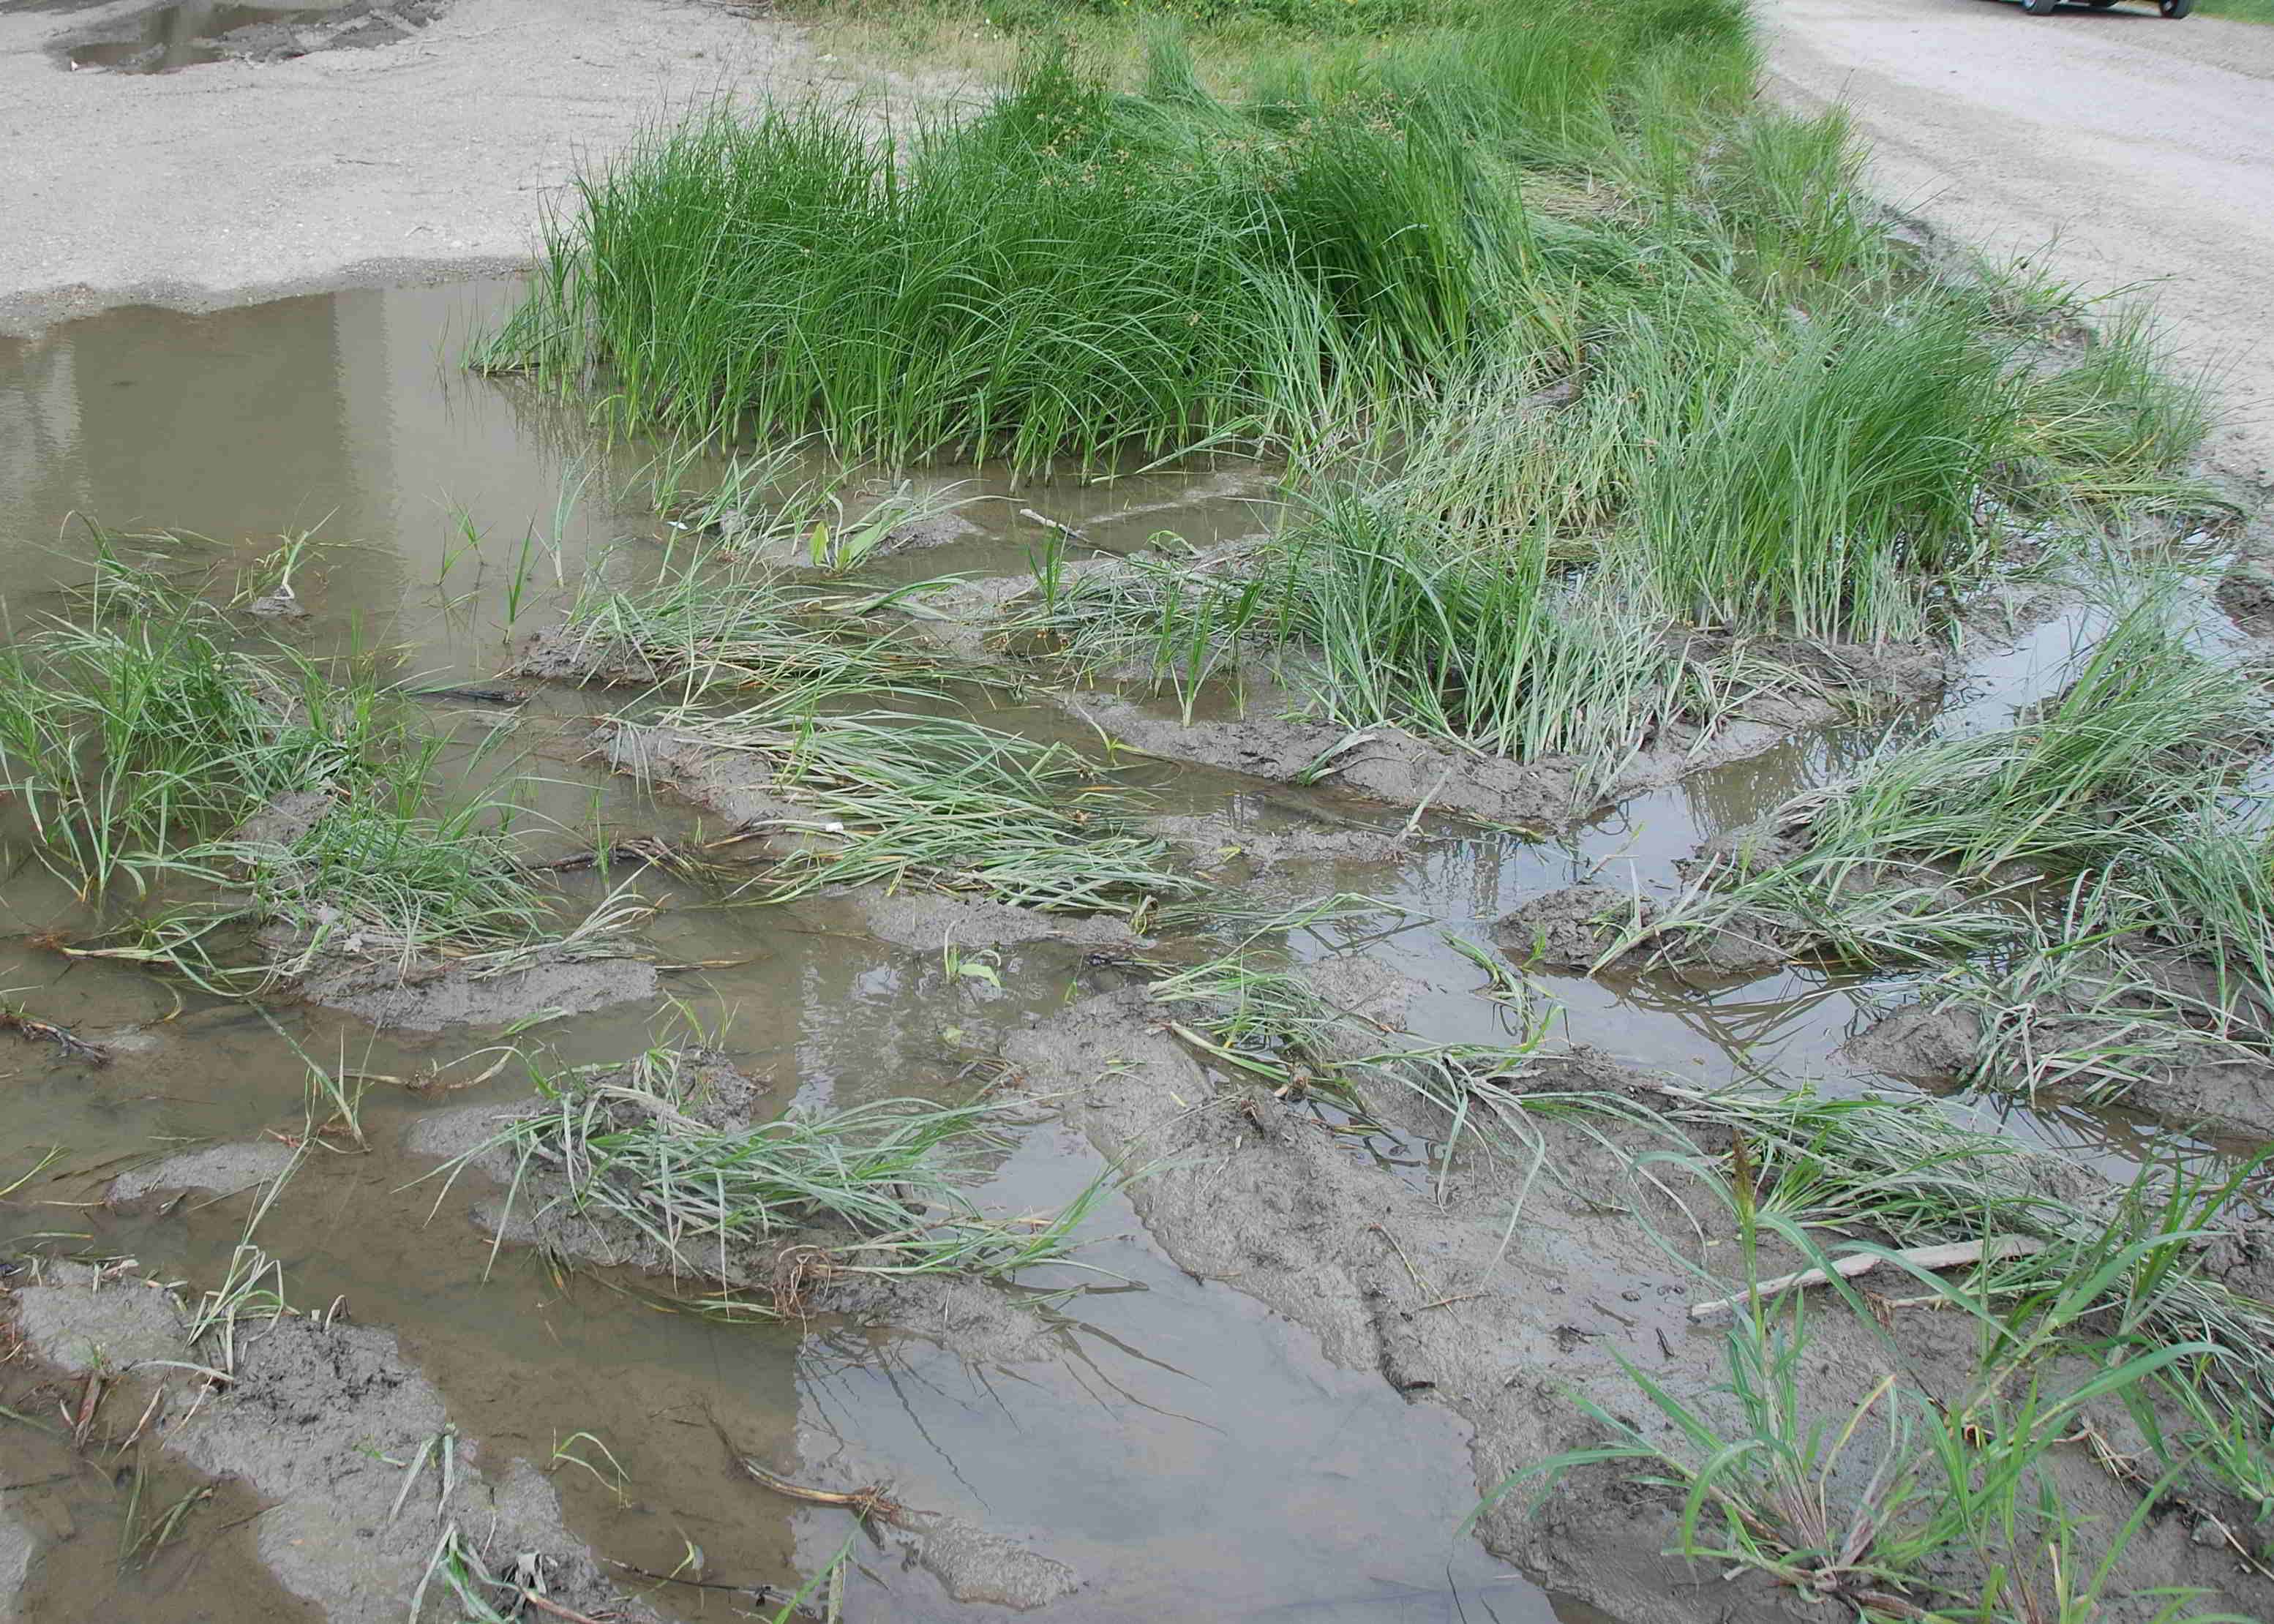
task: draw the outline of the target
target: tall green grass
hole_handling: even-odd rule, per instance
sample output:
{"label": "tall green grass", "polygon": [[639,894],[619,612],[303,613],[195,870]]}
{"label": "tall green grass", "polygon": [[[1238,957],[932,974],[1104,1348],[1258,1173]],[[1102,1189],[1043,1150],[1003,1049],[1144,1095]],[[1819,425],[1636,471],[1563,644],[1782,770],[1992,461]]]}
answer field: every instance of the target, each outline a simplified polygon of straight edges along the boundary
{"label": "tall green grass", "polygon": [[[1615,139],[1611,102],[1653,54],[1711,50],[1745,62],[1741,14],[1718,0],[1689,0],[1540,24],[1495,17],[1320,77],[1291,70],[1240,106],[1209,96],[1171,50],[1155,64],[1159,99],[1118,95],[1045,53],[977,118],[878,134],[840,110],[772,108],[746,119],[716,109],[659,132],[610,169],[581,178],[576,206],[551,227],[538,290],[479,356],[488,366],[533,366],[581,382],[596,362],[629,417],[696,432],[824,432],[844,451],[891,457],[996,451],[1023,465],[1238,441],[1304,441],[1352,418],[1385,410],[1517,318],[1527,247],[1521,216],[1492,159],[1536,143],[1561,151]],[[1561,47],[1599,27],[1588,74],[1553,72]],[[1554,105],[1521,101],[1552,84]]]}

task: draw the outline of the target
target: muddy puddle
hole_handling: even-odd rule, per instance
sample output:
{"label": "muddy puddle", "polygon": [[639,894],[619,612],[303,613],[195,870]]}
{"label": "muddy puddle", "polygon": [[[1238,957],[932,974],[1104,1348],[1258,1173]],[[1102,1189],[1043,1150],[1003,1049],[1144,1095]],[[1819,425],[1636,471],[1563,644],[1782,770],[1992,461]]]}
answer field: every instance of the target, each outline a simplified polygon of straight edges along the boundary
{"label": "muddy puddle", "polygon": [[[948,1321],[713,1323],[637,1275],[570,1273],[487,1233],[480,1179],[443,1186],[411,1131],[437,1111],[517,1106],[531,1086],[518,1064],[485,1075],[506,1034],[575,1064],[624,1061],[674,1029],[707,1032],[775,1107],[958,1097],[990,1056],[1080,1000],[1134,984],[1117,954],[1065,929],[985,944],[985,976],[960,973],[942,952],[956,926],[835,895],[758,908],[698,879],[640,876],[661,910],[642,932],[661,989],[626,1003],[431,1032],[296,1004],[262,1012],[112,962],[59,959],[46,944],[98,924],[11,826],[0,916],[0,985],[27,1011],[110,1051],[97,1068],[32,1041],[0,1050],[7,1103],[0,1237],[17,1255],[137,1259],[143,1278],[208,1282],[227,1272],[264,1177],[305,1124],[306,1055],[365,1075],[364,1148],[311,1147],[260,1233],[297,1304],[343,1302],[351,1322],[390,1331],[486,1464],[530,1461],[623,1592],[669,1619],[745,1617],[851,1545],[847,1617],[955,1620],[1003,1616],[984,1583],[955,1587],[843,1511],[769,1495],[735,1470],[711,1424],[782,1477],[840,1490],[870,1484],[1065,1567],[1078,1585],[1034,1614],[1056,1620],[1428,1620],[1598,1624],[1608,1615],[1534,1587],[1459,1531],[1478,1486],[1462,1422],[1326,1355],[1316,1337],[1237,1288],[1179,1268],[1119,1195],[1088,1217],[1088,1274],[1057,1266],[1023,1275],[994,1335]],[[573,852],[594,828],[675,838],[701,820],[592,759],[591,727],[621,695],[502,674],[591,568],[648,571],[671,536],[640,494],[654,448],[609,439],[575,406],[459,368],[461,349],[509,286],[347,293],[202,317],[126,310],[0,347],[0,548],[12,628],[55,613],[87,568],[79,519],[200,538],[138,544],[169,567],[243,570],[311,531],[277,635],[310,653],[363,652],[433,695],[428,722],[470,785],[520,789],[539,850]],[[1217,883],[1279,903],[1347,891],[1384,909],[1288,936],[1296,960],[1366,959],[1412,980],[1405,1024],[1432,1041],[1506,1043],[1511,1015],[1462,947],[1527,897],[1585,880],[1653,893],[1678,885],[1675,862],[1864,757],[1887,724],[1818,728],[1549,836],[1494,830],[1356,798],[1135,757],[1120,765],[1162,816],[1201,821],[1195,859]],[[31,1535],[24,1618],[291,1619],[322,1615],[270,1576],[258,1547],[259,1496],[222,1487],[154,1553],[134,1455],[87,1461],[46,1432],[0,1419],[9,1517]],[[1910,993],[1905,979],[1788,966],[1744,981],[1532,974],[1557,1034],[1709,1084],[1764,1075],[1850,1094],[1904,1086],[1840,1063],[1841,1047]],[[1010,485],[983,470],[969,475],[957,535],[880,561],[877,579],[1013,575],[1070,530],[1072,557],[1140,551],[1165,531],[1201,547],[1268,526],[1269,480],[1239,470]],[[1044,1098],[974,1194],[1006,1213],[1055,1209],[1098,1176],[1100,1158]],[[1958,699],[1965,720],[1993,726],[2044,693],[2084,622],[2054,615],[1980,655]],[[2121,1111],[2005,1107],[2008,1130],[2124,1170],[2142,1155],[2150,1126]],[[202,1186],[102,1201],[118,1173],[184,1151],[247,1146],[185,1173]],[[986,721],[1090,749],[1096,736],[1060,707],[1003,699]],[[0,1402],[50,1427],[71,1399],[17,1370]],[[147,1502],[172,1504],[200,1484],[152,1448]],[[1414,1145],[1385,1134],[1366,1147],[1401,1177],[1422,1177]],[[1320,830],[1381,836],[1357,856],[1306,854]],[[238,8],[175,6],[209,34]],[[620,876],[563,880],[586,906]]]}
{"label": "muddy puddle", "polygon": [[330,4],[267,5],[218,3],[215,0],[176,0],[102,18],[59,39],[50,49],[69,68],[146,74],[167,73],[219,62],[276,63],[324,50],[389,45],[410,37],[446,9],[448,0],[403,0],[393,4],[373,0],[339,0]]}

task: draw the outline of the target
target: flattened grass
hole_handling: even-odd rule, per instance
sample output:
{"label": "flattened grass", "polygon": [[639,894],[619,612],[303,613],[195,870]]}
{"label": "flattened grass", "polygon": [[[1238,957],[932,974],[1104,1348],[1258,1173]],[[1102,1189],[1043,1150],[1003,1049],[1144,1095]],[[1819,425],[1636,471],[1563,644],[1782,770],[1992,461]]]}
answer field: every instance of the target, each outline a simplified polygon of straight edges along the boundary
{"label": "flattened grass", "polygon": [[1064,1259],[1073,1248],[1072,1234],[1107,1186],[1103,1177],[1049,1219],[1010,1222],[983,1214],[965,1190],[1009,1144],[1005,1111],[986,1101],[952,1106],[920,1099],[890,1099],[829,1110],[794,1106],[777,1118],[754,1122],[706,1097],[704,1053],[658,1048],[627,1066],[591,1068],[540,1079],[542,1102],[430,1176],[451,1179],[468,1163],[501,1152],[513,1166],[511,1202],[533,1181],[552,1183],[538,1219],[564,1214],[600,1220],[644,1239],[671,1268],[738,1292],[764,1287],[770,1301],[730,1295],[707,1304],[722,1317],[802,1312],[811,1290],[845,1275],[885,1278],[953,1272],[1000,1279],[1020,1268]]}
{"label": "flattened grass", "polygon": [[[1840,944],[1860,956],[2009,944],[2022,934],[2025,916],[1984,904],[1983,886],[2014,903],[2038,880],[2106,873],[2134,894],[2161,892],[2161,903],[2135,911],[2135,927],[2160,919],[2176,941],[2216,936],[2251,962],[2266,937],[2242,901],[2253,868],[2248,841],[2178,842],[2204,831],[2205,815],[2264,744],[2274,713],[2248,676],[2196,647],[2183,621],[2182,580],[2166,573],[2123,586],[2105,631],[2074,657],[2062,688],[2008,727],[1888,748],[1846,782],[1814,792],[1770,816],[1798,849],[1765,861],[1741,848],[1698,880],[1677,905],[1617,945],[1749,923]],[[2202,872],[2223,874],[2233,885],[2198,885]]]}
{"label": "flattened grass", "polygon": [[788,900],[832,883],[917,884],[1041,910],[1141,915],[1159,902],[1194,893],[1200,883],[1169,867],[1167,843],[1136,834],[1126,825],[1126,799],[1073,750],[958,718],[880,711],[824,715],[792,703],[762,700],[738,710],[681,706],[652,718],[652,725],[698,745],[745,758],[762,768],[771,786],[812,808],[827,824],[827,836],[784,858],[762,892],[769,901]]}
{"label": "flattened grass", "polygon": [[794,691],[810,703],[850,695],[936,696],[957,684],[980,688],[1000,680],[969,665],[948,661],[906,636],[905,621],[890,622],[875,613],[894,599],[930,584],[882,590],[817,584],[722,545],[704,543],[665,559],[652,584],[626,588],[591,578],[584,584],[552,646],[538,650],[532,660],[549,669],[556,663],[603,680],[667,684],[687,699],[714,690]]}

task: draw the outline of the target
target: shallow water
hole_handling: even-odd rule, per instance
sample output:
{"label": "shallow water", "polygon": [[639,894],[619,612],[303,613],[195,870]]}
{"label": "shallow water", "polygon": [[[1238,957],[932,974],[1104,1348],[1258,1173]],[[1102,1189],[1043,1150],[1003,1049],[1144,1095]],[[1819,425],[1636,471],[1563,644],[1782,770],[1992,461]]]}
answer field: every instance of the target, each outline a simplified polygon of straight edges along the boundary
{"label": "shallow water", "polygon": [[[1098,1214],[1085,1259],[1127,1282],[1064,1302],[1048,1360],[990,1363],[909,1327],[723,1327],[491,1246],[467,1217],[472,1192],[412,1184],[433,1165],[398,1149],[409,1122],[439,1105],[523,1098],[528,1079],[513,1068],[474,1090],[418,1094],[380,1083],[364,1106],[370,1154],[312,1154],[263,1233],[298,1302],[345,1298],[358,1319],[393,1328],[490,1458],[546,1458],[572,1432],[605,1439],[629,1475],[621,1496],[574,1468],[558,1477],[575,1527],[606,1557],[660,1574],[699,1545],[717,1582],[783,1583],[824,1562],[847,1532],[843,1514],[769,1499],[730,1474],[700,1420],[714,1406],[751,1452],[788,1476],[838,1485],[887,1478],[905,1503],[957,1513],[1073,1565],[1086,1583],[1050,1620],[1593,1620],[1600,1615],[1543,1595],[1456,1532],[1476,1490],[1460,1425],[1322,1357],[1307,1334],[1169,1263],[1119,1202]],[[456,366],[463,340],[511,290],[495,284],[340,294],[203,317],[126,310],[0,347],[0,556],[11,626],[33,624],[86,569],[74,515],[117,529],[196,532],[182,556],[238,568],[302,530],[328,540],[295,580],[308,617],[277,628],[297,647],[377,653],[395,677],[493,681],[515,638],[548,622],[589,566],[647,568],[667,534],[635,495],[652,447],[609,439],[571,405]],[[91,1072],[33,1047],[5,1055],[10,1113],[0,1185],[55,1154],[0,1210],[0,1240],[136,1258],[160,1278],[210,1279],[243,1231],[249,1195],[128,1213],[88,1205],[126,1159],[188,1144],[290,1133],[303,1121],[303,1066],[260,1015],[113,964],[60,959],[36,938],[94,922],[17,840],[0,899],[0,983],[34,1013],[116,1046],[117,1064]],[[674,996],[779,1098],[835,1102],[953,1092],[972,1058],[1120,974],[1059,943],[1005,949],[999,992],[870,936],[842,902],[752,909],[655,876],[642,883],[673,898],[646,934],[664,962],[710,966],[671,976]],[[1365,892],[1414,916],[1299,934],[1297,957],[1365,953],[1422,984],[1410,1024],[1428,1040],[1505,1041],[1504,1015],[1447,934],[1473,937],[1526,895],[1589,876],[1657,890],[1696,845],[1859,760],[1877,733],[1829,729],[1635,801],[1556,840],[1444,824],[1398,864],[1288,863],[1267,876],[1274,896]],[[1714,1083],[1765,1071],[1847,1092],[1890,1085],[1845,1071],[1834,1051],[1903,989],[1896,980],[1793,968],[1736,986],[1537,977],[1562,1011],[1557,1034]],[[1050,533],[1021,510],[1048,515],[1106,551],[1133,551],[1164,530],[1199,545],[1259,529],[1263,482],[1234,471],[1012,485],[983,470],[968,490],[976,536],[887,562],[896,577],[1016,572]],[[29,1617],[301,1617],[259,1576],[245,1531],[211,1516],[194,1567],[122,1575],[114,1560],[121,1492],[56,1456],[20,1494],[63,1532],[34,1581]],[[584,759],[584,723],[607,695],[546,688],[501,739],[479,707],[433,707],[474,781],[521,784],[570,850],[596,817],[627,833],[690,823]],[[394,1078],[460,1061],[491,1036],[379,1034],[345,1017],[284,1008],[275,1019],[308,1054]],[[1403,812],[1153,763],[1131,771],[1167,811],[1218,810],[1264,828],[1302,802],[1394,831]],[[1062,1203],[1099,1170],[1080,1138],[1045,1123],[1001,1162],[982,1199],[1013,1211]],[[1992,724],[2042,692],[2076,627],[2052,621],[1980,665],[1966,714]],[[656,1011],[633,1006],[545,1024],[531,1034],[572,1063],[627,1057],[653,1041]],[[2015,1131],[2123,1166],[2139,1154],[2139,1125],[2120,1113],[2013,1109]],[[966,1619],[926,1575],[868,1564],[853,1588],[861,1617]],[[989,719],[1082,739],[1060,713],[1038,706]],[[688,1617],[719,1613],[716,1598],[684,1588],[657,1598]]]}

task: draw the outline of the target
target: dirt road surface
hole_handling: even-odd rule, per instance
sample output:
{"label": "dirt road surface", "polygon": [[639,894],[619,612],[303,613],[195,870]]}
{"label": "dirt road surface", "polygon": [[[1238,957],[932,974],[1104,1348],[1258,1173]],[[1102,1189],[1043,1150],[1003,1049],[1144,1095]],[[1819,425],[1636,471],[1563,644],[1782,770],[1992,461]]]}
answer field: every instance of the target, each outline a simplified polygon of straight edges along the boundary
{"label": "dirt road surface", "polygon": [[2197,18],[2169,22],[2142,4],[2100,11],[2065,4],[2051,17],[2029,17],[2014,0],[1763,0],[1777,87],[1804,106],[1844,101],[1870,143],[1875,190],[1889,203],[1999,253],[2024,257],[2096,294],[2146,283],[2183,358],[2217,374],[2226,417],[2211,450],[2226,472],[2274,485],[2274,27]]}
{"label": "dirt road surface", "polygon": [[138,9],[59,0],[9,0],[0,16],[0,335],[116,304],[148,302],[195,310],[327,288],[415,280],[423,269],[458,274],[528,262],[546,197],[568,178],[579,157],[606,157],[671,108],[717,94],[791,97],[812,92],[900,98],[907,84],[829,56],[794,26],[706,0],[458,0],[410,39],[366,49],[327,49],[284,62],[220,62],[157,76],[65,69],[56,53],[90,27]]}

